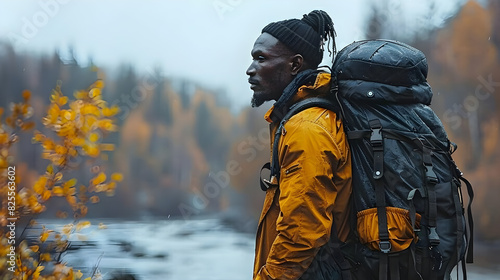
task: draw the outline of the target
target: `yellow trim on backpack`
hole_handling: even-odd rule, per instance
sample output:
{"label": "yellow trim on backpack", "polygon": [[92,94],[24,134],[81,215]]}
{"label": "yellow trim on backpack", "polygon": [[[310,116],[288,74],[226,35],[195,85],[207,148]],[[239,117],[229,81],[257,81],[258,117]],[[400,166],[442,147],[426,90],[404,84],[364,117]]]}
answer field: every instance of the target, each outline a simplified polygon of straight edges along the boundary
{"label": "yellow trim on backpack", "polygon": [[[394,207],[386,207],[388,229],[391,246],[391,252],[398,252],[407,249],[413,241],[417,242],[418,238],[414,232],[411,223],[408,210]],[[371,209],[366,209],[357,213],[357,228],[360,241],[372,250],[379,250],[379,232],[377,208],[369,208]],[[416,217],[416,228],[420,228],[420,222],[421,216],[417,212]]]}

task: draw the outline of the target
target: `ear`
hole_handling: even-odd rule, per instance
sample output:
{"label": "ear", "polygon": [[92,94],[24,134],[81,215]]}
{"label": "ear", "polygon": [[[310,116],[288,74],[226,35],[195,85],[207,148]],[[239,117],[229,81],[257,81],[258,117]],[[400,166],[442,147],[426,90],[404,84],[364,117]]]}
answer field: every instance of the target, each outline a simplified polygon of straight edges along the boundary
{"label": "ear", "polygon": [[291,59],[291,73],[294,77],[296,75],[303,69],[304,65],[304,58],[299,54],[295,54]]}

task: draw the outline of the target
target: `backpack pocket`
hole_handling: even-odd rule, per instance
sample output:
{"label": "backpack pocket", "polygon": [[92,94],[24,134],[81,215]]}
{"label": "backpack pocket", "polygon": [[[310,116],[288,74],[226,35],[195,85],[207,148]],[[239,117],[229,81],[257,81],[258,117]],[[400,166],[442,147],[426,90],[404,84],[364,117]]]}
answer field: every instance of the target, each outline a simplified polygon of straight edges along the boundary
{"label": "backpack pocket", "polygon": [[[394,207],[386,207],[387,223],[391,248],[391,252],[399,252],[408,248],[413,241],[417,242],[418,238],[413,229],[409,215],[409,211],[405,209]],[[379,230],[377,208],[368,208],[357,213],[357,229],[360,242],[372,250],[379,251]],[[416,228],[420,228],[420,222],[421,216],[417,212],[416,217]]]}

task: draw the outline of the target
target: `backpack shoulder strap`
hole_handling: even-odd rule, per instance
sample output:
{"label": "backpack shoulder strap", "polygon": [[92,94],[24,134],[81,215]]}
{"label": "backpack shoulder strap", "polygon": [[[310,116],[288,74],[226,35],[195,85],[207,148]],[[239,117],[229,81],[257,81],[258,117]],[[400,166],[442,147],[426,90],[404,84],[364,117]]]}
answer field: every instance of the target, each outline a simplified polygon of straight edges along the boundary
{"label": "backpack shoulder strap", "polygon": [[271,179],[273,176],[277,179],[279,179],[280,168],[278,154],[278,148],[279,140],[283,132],[284,127],[287,121],[296,114],[306,109],[313,107],[318,107],[330,110],[334,112],[336,107],[333,102],[327,99],[318,97],[313,97],[300,101],[293,105],[280,122],[275,134],[272,151],[272,160],[270,168],[271,172]]}

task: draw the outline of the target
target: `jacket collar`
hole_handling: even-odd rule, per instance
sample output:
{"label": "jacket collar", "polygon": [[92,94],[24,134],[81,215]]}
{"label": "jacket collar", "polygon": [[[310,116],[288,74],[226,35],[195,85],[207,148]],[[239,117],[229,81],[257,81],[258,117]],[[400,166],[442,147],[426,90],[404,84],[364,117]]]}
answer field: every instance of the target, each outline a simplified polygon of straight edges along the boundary
{"label": "jacket collar", "polygon": [[[331,77],[330,73],[323,72],[319,72],[316,76],[314,83],[310,84],[301,85],[291,99],[290,105],[294,104],[298,102],[307,98],[313,97],[324,96],[329,94],[330,90],[330,85]],[[281,119],[279,115],[283,116],[287,112],[283,112],[280,114],[278,114],[275,103],[267,112],[264,116],[265,120],[271,123],[278,121]]]}

